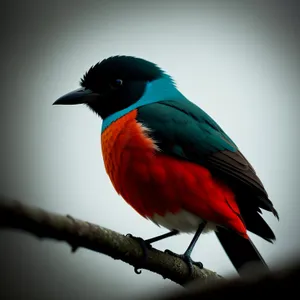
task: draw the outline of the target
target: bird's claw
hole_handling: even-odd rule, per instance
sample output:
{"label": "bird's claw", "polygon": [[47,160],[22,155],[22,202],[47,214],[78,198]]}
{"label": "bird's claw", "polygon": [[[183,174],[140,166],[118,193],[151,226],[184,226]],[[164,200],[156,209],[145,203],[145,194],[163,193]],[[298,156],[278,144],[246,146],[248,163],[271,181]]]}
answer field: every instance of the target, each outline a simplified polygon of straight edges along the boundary
{"label": "bird's claw", "polygon": [[201,269],[203,269],[203,264],[200,262],[195,262],[191,259],[190,255],[186,253],[182,254],[178,254],[171,251],[167,249],[164,252],[173,256],[182,259],[187,265],[189,270],[189,274],[191,275],[193,271],[193,264]]}
{"label": "bird's claw", "polygon": [[[143,252],[143,256],[140,263],[140,266],[143,266],[147,260],[148,255],[147,250],[152,248],[151,244],[146,242],[148,241],[138,237],[134,236],[131,234],[126,234],[126,236],[131,238],[135,240],[139,243],[141,247]],[[142,271],[141,271],[139,267],[135,267],[134,270],[136,274],[141,274]]]}

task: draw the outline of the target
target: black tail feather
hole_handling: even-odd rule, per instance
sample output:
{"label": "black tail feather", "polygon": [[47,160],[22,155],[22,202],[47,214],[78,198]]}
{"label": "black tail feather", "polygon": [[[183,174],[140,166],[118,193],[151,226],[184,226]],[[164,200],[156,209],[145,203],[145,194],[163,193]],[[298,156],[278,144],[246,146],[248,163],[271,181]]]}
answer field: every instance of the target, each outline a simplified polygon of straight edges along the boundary
{"label": "black tail feather", "polygon": [[274,207],[272,203],[268,198],[260,196],[258,196],[258,199],[263,203],[264,203],[267,210],[272,212],[273,214],[277,219],[279,222],[279,215],[275,208]]}
{"label": "black tail feather", "polygon": [[247,230],[259,236],[267,241],[271,243],[276,240],[276,238],[273,231],[272,230],[259,213],[253,210],[249,210],[244,212],[241,208],[241,212],[243,216],[243,219],[245,223]]}
{"label": "black tail feather", "polygon": [[255,263],[260,265],[262,270],[269,270],[267,265],[262,257],[250,239],[245,239],[245,238],[230,230],[224,228],[218,227],[218,231],[215,232],[220,242],[232,263],[241,276],[241,271],[244,266],[249,263]]}

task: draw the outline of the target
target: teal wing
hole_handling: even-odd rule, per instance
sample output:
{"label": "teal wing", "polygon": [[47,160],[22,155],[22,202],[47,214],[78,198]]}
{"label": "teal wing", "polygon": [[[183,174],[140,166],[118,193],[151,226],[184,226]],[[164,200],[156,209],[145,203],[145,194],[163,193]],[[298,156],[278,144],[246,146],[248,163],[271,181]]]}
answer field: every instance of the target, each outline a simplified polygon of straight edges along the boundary
{"label": "teal wing", "polygon": [[[180,159],[188,160],[206,167],[211,171],[213,175],[218,177],[231,186],[235,193],[243,196],[240,205],[242,208],[251,206],[252,210],[258,211],[262,208],[272,212],[277,216],[276,212],[271,201],[270,201],[262,183],[251,165],[242,154],[234,143],[218,124],[201,109],[190,101],[172,101],[170,100],[151,104],[139,108],[138,113],[137,120],[151,129],[151,136],[157,141],[158,145],[163,152],[169,155],[174,156]],[[251,198],[251,201],[245,200]]]}

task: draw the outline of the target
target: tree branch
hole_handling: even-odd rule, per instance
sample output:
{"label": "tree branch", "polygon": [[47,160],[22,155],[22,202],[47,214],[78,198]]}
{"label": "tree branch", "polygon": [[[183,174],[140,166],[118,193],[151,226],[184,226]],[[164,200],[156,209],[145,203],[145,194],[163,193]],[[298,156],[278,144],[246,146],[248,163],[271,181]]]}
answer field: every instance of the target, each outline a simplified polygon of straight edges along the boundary
{"label": "tree branch", "polygon": [[11,200],[4,197],[0,197],[0,227],[5,228],[16,229],[30,233],[39,238],[48,238],[66,242],[70,244],[74,252],[79,247],[95,251],[123,261],[137,268],[145,269],[154,272],[179,284],[183,285],[197,278],[204,282],[222,278],[218,274],[205,268],[201,269],[194,266],[191,276],[189,274],[187,265],[180,259],[153,248],[147,250],[147,260],[141,265],[143,255],[143,251],[139,243],[133,239],[103,227],[67,216],[51,213],[44,210],[26,205],[14,200]]}
{"label": "tree branch", "polygon": [[272,299],[276,299],[282,297],[292,298],[295,295],[299,294],[300,268],[300,261],[298,260],[283,269],[263,274],[254,274],[245,280],[245,278],[235,278],[225,281],[220,281],[209,284],[203,285],[196,280],[190,284],[190,288],[185,289],[181,292],[177,291],[167,296],[161,297],[155,299],[162,300],[194,300],[198,299],[205,300],[241,299],[245,298],[252,299],[259,299],[263,298]]}

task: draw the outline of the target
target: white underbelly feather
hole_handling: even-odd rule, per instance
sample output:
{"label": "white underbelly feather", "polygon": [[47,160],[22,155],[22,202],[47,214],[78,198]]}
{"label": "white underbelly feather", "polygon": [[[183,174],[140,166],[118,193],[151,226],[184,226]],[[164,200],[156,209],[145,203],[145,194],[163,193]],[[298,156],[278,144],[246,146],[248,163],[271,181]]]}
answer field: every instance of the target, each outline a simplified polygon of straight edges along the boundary
{"label": "white underbelly feather", "polygon": [[[161,216],[157,214],[155,214],[150,218],[149,219],[159,226],[165,227],[166,228],[170,230],[174,230],[175,229],[181,232],[186,233],[195,233],[199,226],[203,221],[201,218],[185,210],[182,210],[175,214],[168,212],[163,216]],[[206,233],[216,229],[216,224],[209,222],[208,222],[204,230],[203,229],[203,233]]]}

